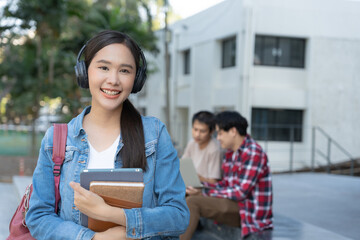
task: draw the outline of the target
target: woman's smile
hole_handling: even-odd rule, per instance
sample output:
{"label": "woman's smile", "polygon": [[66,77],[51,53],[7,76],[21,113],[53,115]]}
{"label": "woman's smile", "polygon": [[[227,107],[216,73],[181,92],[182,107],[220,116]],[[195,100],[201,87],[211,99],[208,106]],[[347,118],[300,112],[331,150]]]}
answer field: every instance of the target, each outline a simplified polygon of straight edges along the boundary
{"label": "woman's smile", "polygon": [[121,91],[109,89],[102,88],[100,89],[104,96],[108,98],[116,98],[120,95]]}

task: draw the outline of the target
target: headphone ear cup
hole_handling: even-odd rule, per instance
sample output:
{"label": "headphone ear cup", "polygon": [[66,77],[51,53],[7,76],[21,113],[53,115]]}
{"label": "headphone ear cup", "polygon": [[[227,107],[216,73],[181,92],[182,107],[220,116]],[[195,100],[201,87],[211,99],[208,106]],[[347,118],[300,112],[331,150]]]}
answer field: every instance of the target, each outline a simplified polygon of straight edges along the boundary
{"label": "headphone ear cup", "polygon": [[131,93],[136,93],[140,91],[145,83],[147,76],[146,72],[147,70],[147,63],[145,57],[143,53],[140,48],[140,57],[142,61],[142,66],[137,70],[136,74],[133,88]]}
{"label": "headphone ear cup", "polygon": [[78,61],[76,64],[75,68],[76,78],[77,76],[77,81],[78,85],[82,88],[89,88],[88,78],[86,66],[84,61]]}
{"label": "headphone ear cup", "polygon": [[145,69],[142,67],[137,71],[133,88],[131,93],[135,93],[140,92],[145,82],[146,78],[146,69]]}

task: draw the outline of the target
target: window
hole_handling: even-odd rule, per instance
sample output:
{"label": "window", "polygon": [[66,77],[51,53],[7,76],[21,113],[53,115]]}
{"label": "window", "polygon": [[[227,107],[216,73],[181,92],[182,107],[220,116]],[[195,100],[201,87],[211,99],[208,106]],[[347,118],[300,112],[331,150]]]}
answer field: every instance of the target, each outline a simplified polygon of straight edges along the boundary
{"label": "window", "polygon": [[303,110],[283,110],[275,109],[253,108],[252,111],[252,120],[251,129],[252,137],[257,140],[282,141],[291,141],[300,142],[302,141],[303,115]]}
{"label": "window", "polygon": [[183,68],[184,66],[183,70],[184,70],[183,72],[185,75],[190,74],[190,50],[187,50],[183,52]]}
{"label": "window", "polygon": [[281,37],[265,36],[257,35],[255,41],[255,48],[254,65],[280,66],[285,67],[304,68],[305,64],[305,39],[295,38],[285,38]]}
{"label": "window", "polygon": [[235,66],[236,62],[236,37],[231,37],[233,38],[230,38],[223,40],[222,45],[222,68],[225,68]]}

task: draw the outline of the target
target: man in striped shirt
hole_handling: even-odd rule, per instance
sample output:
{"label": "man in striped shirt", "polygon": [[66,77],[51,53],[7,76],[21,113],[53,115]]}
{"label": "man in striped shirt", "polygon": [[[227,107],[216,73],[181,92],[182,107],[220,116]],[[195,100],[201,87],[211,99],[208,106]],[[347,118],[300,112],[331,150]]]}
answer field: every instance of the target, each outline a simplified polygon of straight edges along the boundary
{"label": "man in striped shirt", "polygon": [[222,164],[223,176],[221,180],[214,184],[204,182],[204,187],[201,195],[199,190],[192,188],[187,188],[187,203],[190,210],[190,224],[185,234],[181,235],[180,239],[191,239],[192,235],[195,231],[200,217],[210,218],[219,223],[242,227],[242,239],[262,239],[262,232],[273,227],[272,223],[273,219],[272,212],[272,184],[270,170],[267,155],[257,143],[247,134],[246,130],[248,126],[247,120],[237,112],[230,111],[226,111],[216,115],[216,126],[217,136],[222,148],[227,149],[225,157]]}

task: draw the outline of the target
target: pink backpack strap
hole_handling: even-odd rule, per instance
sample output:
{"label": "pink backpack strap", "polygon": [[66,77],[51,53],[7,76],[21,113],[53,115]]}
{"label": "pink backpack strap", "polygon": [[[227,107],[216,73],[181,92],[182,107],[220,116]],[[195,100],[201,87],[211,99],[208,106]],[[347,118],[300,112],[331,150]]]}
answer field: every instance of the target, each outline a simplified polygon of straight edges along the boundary
{"label": "pink backpack strap", "polygon": [[57,214],[58,208],[58,204],[61,198],[59,188],[61,169],[65,156],[65,151],[67,135],[67,124],[54,124],[53,143],[53,152],[52,159],[55,165],[54,166],[53,172],[55,185],[55,211]]}

